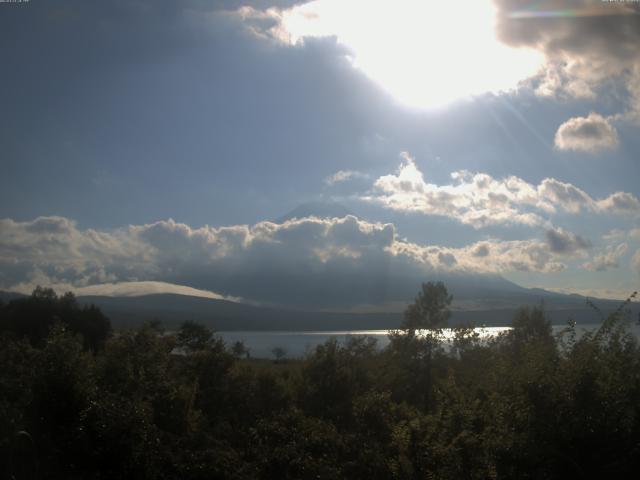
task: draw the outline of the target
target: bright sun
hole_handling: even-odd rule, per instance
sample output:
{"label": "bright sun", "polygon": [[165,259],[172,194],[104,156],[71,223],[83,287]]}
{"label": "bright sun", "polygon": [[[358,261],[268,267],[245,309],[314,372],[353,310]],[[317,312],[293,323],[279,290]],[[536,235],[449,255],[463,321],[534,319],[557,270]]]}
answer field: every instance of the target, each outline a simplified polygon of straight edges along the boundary
{"label": "bright sun", "polygon": [[295,44],[307,37],[333,36],[353,52],[353,64],[405,105],[422,108],[441,106],[453,100],[487,92],[505,91],[516,87],[518,82],[535,74],[542,64],[542,56],[535,51],[509,48],[494,38],[495,10],[490,0],[435,0],[317,0],[283,12],[278,34],[282,40]]}

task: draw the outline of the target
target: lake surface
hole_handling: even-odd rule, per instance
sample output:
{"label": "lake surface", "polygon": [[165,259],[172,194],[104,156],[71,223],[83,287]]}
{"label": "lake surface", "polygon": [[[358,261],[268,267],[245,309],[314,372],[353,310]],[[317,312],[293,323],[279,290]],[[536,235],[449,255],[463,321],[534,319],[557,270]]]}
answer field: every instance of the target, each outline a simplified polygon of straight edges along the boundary
{"label": "lake surface", "polygon": [[[378,348],[385,348],[389,343],[388,336],[389,330],[355,330],[351,331],[228,331],[216,332],[229,345],[241,340],[250,351],[250,355],[255,358],[274,358],[272,350],[277,347],[283,348],[286,352],[286,356],[290,358],[302,357],[317,346],[334,337],[340,342],[345,342],[349,337],[358,336],[376,338]],[[510,327],[484,327],[475,329],[481,338],[488,338],[499,334],[510,329]],[[597,328],[600,324],[585,324],[576,326],[576,330],[578,334]],[[636,337],[640,337],[640,326],[632,324],[630,328]],[[553,332],[557,333],[564,329],[567,325],[553,325]],[[453,332],[449,329],[444,330],[445,337],[451,337]]]}

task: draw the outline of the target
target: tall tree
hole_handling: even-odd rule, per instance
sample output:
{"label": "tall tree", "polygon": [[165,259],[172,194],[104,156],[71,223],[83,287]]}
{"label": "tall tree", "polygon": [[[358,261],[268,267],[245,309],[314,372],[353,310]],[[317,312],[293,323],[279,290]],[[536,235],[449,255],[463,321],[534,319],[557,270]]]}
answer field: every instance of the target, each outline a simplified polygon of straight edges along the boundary
{"label": "tall tree", "polygon": [[405,319],[402,326],[409,334],[414,335],[416,329],[438,330],[446,326],[451,314],[449,308],[452,300],[452,296],[448,294],[447,287],[441,282],[428,282],[422,284],[421,289],[413,304],[409,305],[404,314]]}
{"label": "tall tree", "polygon": [[194,321],[189,320],[182,323],[177,336],[177,345],[190,353],[206,349],[211,346],[214,340],[214,334],[212,330],[201,324]]}
{"label": "tall tree", "polygon": [[449,306],[453,299],[442,282],[428,282],[423,284],[414,302],[407,307],[402,327],[403,332],[395,332],[390,335],[391,349],[395,351],[400,364],[400,368],[414,380],[407,385],[399,387],[404,390],[409,389],[405,394],[417,404],[421,404],[427,412],[433,408],[433,361],[434,355],[440,348],[443,327],[445,327],[450,316]]}

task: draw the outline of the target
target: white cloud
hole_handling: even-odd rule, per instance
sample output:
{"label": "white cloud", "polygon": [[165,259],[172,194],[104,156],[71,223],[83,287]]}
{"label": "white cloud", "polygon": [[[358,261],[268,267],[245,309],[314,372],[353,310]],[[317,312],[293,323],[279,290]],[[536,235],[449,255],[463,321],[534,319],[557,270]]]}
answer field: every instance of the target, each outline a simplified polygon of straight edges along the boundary
{"label": "white cloud", "polygon": [[454,271],[474,273],[502,273],[518,271],[530,272],[551,273],[562,271],[568,267],[562,261],[562,257],[570,257],[576,252],[552,252],[547,242],[535,240],[524,240],[508,241],[490,240],[479,242],[460,248],[437,246],[423,246],[405,242],[395,242],[392,251],[401,258],[405,257],[412,261],[429,265],[433,268],[447,268],[455,265]]}
{"label": "white cloud", "polygon": [[[562,99],[570,98],[593,99],[604,94],[604,85],[614,79],[621,80],[626,87],[627,109],[610,119],[634,122],[640,121],[640,52],[640,8],[636,2],[600,2],[589,0],[576,0],[571,3],[571,14],[566,14],[567,2],[563,0],[544,0],[533,5],[526,5],[520,0],[494,0],[498,11],[497,35],[501,40],[514,47],[533,48],[545,55],[545,64],[537,77],[530,82],[537,94]],[[559,129],[556,143],[559,148],[593,151],[604,148],[613,148],[617,143],[617,136],[608,119],[590,120],[586,119],[571,119]],[[584,129],[590,123],[593,127]],[[610,92],[618,90],[606,89]]]}
{"label": "white cloud", "polygon": [[472,256],[477,257],[487,257],[490,253],[490,247],[488,243],[483,242],[476,245],[472,250]]}
{"label": "white cloud", "polygon": [[324,180],[327,185],[332,185],[336,183],[340,183],[350,179],[356,175],[356,172],[349,170],[340,170],[333,174],[329,176]]}
{"label": "white cloud", "polygon": [[640,228],[633,228],[627,231],[620,229],[613,229],[603,235],[602,234],[602,239],[608,242],[620,242],[626,239],[632,240],[640,240]]}
{"label": "white cloud", "polygon": [[546,242],[552,252],[561,254],[572,253],[590,248],[591,246],[590,242],[580,236],[559,228],[557,229],[548,229],[545,233]]}
{"label": "white cloud", "polygon": [[[221,295],[211,291],[198,289],[182,285],[177,285],[165,282],[151,281],[141,281],[137,282],[129,282],[109,283],[99,284],[76,288],[72,286],[65,288],[58,288],[57,291],[73,291],[76,295],[89,296],[131,297],[154,294],[174,294],[194,296],[198,297],[239,302],[241,298]],[[30,293],[31,289],[25,291]]]}
{"label": "white cloud", "polygon": [[559,230],[572,248],[554,248],[545,240],[527,240],[511,241],[487,240],[458,248],[433,245],[420,245],[398,239],[393,225],[367,222],[351,216],[329,219],[308,218],[291,220],[280,224],[265,221],[252,225],[195,228],[170,220],[126,227],[110,231],[80,230],[73,221],[59,217],[42,217],[29,222],[0,220],[3,234],[0,238],[0,288],[28,291],[37,284],[49,285],[86,294],[129,294],[170,289],[177,294],[194,288],[212,298],[241,297],[248,300],[271,303],[338,304],[357,299],[364,303],[374,303],[402,299],[427,277],[439,272],[494,273],[517,271],[556,272],[565,268],[563,261],[579,254],[581,243],[578,236]]}
{"label": "white cloud", "polygon": [[[3,220],[0,244],[0,288],[25,290],[37,283],[79,289],[97,284],[113,284],[123,282],[157,281],[186,286],[221,294],[273,302],[284,301],[289,297],[302,303],[313,296],[319,296],[328,284],[347,295],[349,282],[386,271],[389,263],[387,248],[393,244],[395,233],[392,225],[361,222],[354,217],[348,216],[341,219],[324,220],[313,218],[284,222],[280,225],[263,221],[252,226],[208,227],[195,228],[170,220],[128,227],[108,232],[81,230],[70,220],[58,218],[40,218],[30,222]],[[101,292],[112,287],[100,285]]]}
{"label": "white cloud", "polygon": [[440,186],[426,183],[421,172],[408,154],[403,154],[404,161],[396,175],[388,175],[378,178],[374,183],[375,194],[364,199],[376,202],[395,210],[445,216],[455,218],[461,222],[478,228],[493,224],[518,223],[534,226],[545,222],[536,213],[519,211],[514,205],[535,206],[538,202],[535,189],[517,177],[510,177],[500,182],[485,174],[472,174],[466,171],[454,172],[452,177],[456,184]]}
{"label": "white cloud", "polygon": [[624,239],[626,235],[626,231],[619,229],[613,229],[608,232],[602,235],[602,239],[608,242],[614,242],[619,241]]}
{"label": "white cloud", "polygon": [[555,145],[558,149],[563,150],[583,151],[593,153],[597,153],[603,150],[617,148],[619,141],[617,131],[608,119],[596,113],[591,113],[586,117],[575,117],[568,120],[559,127],[555,136]]}
{"label": "white cloud", "polygon": [[520,178],[513,176],[497,179],[485,173],[455,172],[451,175],[453,183],[448,185],[438,185],[426,183],[414,160],[406,153],[402,153],[403,161],[397,173],[380,177],[375,181],[373,194],[363,196],[364,200],[375,202],[394,210],[450,217],[475,228],[503,224],[520,224],[532,226],[549,226],[550,222],[542,217],[560,211],[575,214],[585,211],[616,214],[640,215],[640,201],[630,193],[617,192],[601,200],[595,200],[578,187],[552,178],[546,178],[538,185],[531,184]]}
{"label": "white cloud", "polygon": [[542,56],[533,49],[510,48],[494,38],[495,8],[491,0],[462,0],[458,2],[427,2],[419,0],[314,0],[290,9],[239,9],[238,14],[255,35],[290,46],[302,45],[309,38],[332,38],[348,52],[347,58],[352,64],[402,102],[411,106],[426,107],[443,104],[467,96],[515,89],[520,81],[534,75],[542,62]]}
{"label": "white cloud", "polygon": [[629,246],[625,243],[621,243],[615,248],[611,246],[607,247],[604,253],[595,256],[592,261],[588,262],[583,265],[588,270],[601,272],[620,267],[619,261],[626,252]]}
{"label": "white cloud", "polygon": [[349,170],[341,170],[326,178],[325,181],[328,185],[332,185],[344,182],[350,179],[366,177],[363,173],[358,172]]}
{"label": "white cloud", "polygon": [[149,251],[125,230],[110,232],[101,232],[91,229],[80,231],[72,220],[61,217],[40,217],[30,222],[16,222],[10,219],[0,219],[0,228],[2,234],[0,241],[0,282],[6,285],[9,278],[15,283],[21,283],[31,277],[41,276],[55,283],[65,281],[81,286],[97,283],[111,282],[123,278],[134,280],[139,271],[149,267],[151,258]]}
{"label": "white cloud", "polygon": [[536,189],[537,194],[540,199],[540,206],[547,206],[547,210],[552,212],[559,208],[573,214],[577,214],[584,210],[594,209],[594,201],[587,193],[571,184],[562,182],[552,178],[545,178]]}
{"label": "white cloud", "polygon": [[597,201],[596,204],[597,209],[603,212],[618,214],[623,214],[637,215],[640,211],[640,200],[632,194],[625,192],[617,192],[604,199]]}

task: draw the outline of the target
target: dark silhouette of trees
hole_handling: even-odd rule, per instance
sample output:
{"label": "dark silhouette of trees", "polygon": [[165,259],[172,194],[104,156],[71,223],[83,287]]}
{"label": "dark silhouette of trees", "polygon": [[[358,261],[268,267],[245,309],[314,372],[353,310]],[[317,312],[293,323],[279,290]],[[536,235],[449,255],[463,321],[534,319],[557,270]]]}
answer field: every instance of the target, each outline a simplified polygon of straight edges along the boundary
{"label": "dark silhouette of trees", "polygon": [[394,371],[392,377],[394,384],[394,390],[415,404],[429,410],[433,408],[433,356],[440,352],[442,337],[442,330],[447,324],[450,315],[449,306],[453,299],[442,282],[428,282],[421,285],[421,289],[414,302],[408,306],[406,310],[401,332],[395,332],[390,335],[391,345],[390,349],[401,366],[402,373]]}
{"label": "dark silhouette of trees", "polygon": [[54,325],[58,323],[71,332],[82,336],[85,348],[96,351],[102,347],[111,332],[111,325],[109,320],[95,305],[83,306],[79,305],[74,295],[70,292],[58,297],[52,289],[37,286],[30,297],[12,300],[2,308],[2,314],[0,318],[0,331],[8,332],[22,338],[26,338],[34,346],[42,347]]}
{"label": "dark silhouette of trees", "polygon": [[203,325],[193,321],[186,321],[181,324],[177,337],[177,345],[189,352],[193,352],[205,349],[210,346],[214,336],[213,331]]}
{"label": "dark silhouette of trees", "polygon": [[422,284],[421,289],[414,302],[406,308],[404,321],[401,327],[412,337],[417,329],[424,329],[435,331],[446,327],[450,315],[449,306],[452,300],[452,296],[448,294],[446,287],[442,282],[428,282]]}
{"label": "dark silhouette of trees", "polygon": [[[80,326],[70,327],[74,312],[86,310],[69,295],[58,297],[43,288],[25,302],[0,306],[0,479],[38,474],[39,478],[252,479],[403,479],[407,478],[474,479],[636,478],[640,464],[640,349],[623,311],[613,312],[596,331],[580,334],[574,322],[555,337],[542,307],[523,308],[514,316],[512,329],[491,340],[478,341],[471,330],[459,329],[452,344],[441,335],[451,298],[442,284],[425,284],[413,305],[408,308],[404,331],[391,334],[389,345],[382,350],[372,340],[355,337],[341,343],[334,338],[300,358],[277,363],[266,359],[243,359],[239,348],[231,348],[205,326],[186,321],[177,332],[165,332],[151,323],[107,337],[101,349],[89,350]],[[36,318],[47,326],[46,332],[36,320],[17,331],[21,318]]]}
{"label": "dark silhouette of trees", "polygon": [[250,358],[250,350],[243,341],[237,340],[239,341],[235,341],[231,347],[231,351],[235,357],[240,358]]}
{"label": "dark silhouette of trees", "polygon": [[287,351],[284,347],[280,346],[275,346],[271,351],[275,358],[275,361],[278,362],[282,361],[286,356],[287,355]]}

